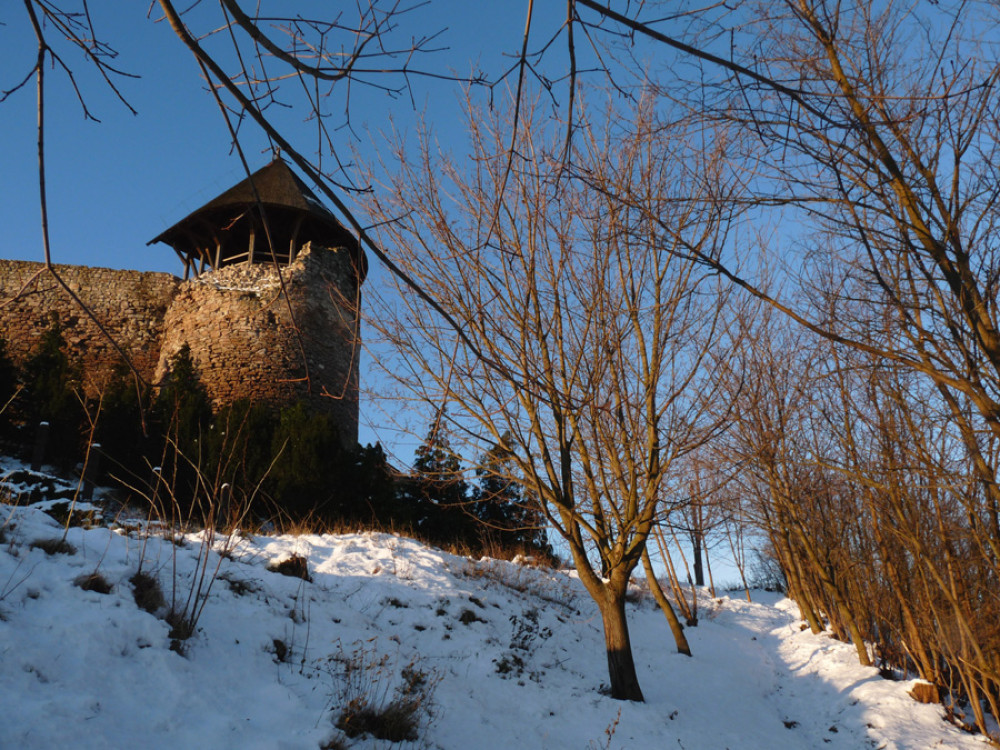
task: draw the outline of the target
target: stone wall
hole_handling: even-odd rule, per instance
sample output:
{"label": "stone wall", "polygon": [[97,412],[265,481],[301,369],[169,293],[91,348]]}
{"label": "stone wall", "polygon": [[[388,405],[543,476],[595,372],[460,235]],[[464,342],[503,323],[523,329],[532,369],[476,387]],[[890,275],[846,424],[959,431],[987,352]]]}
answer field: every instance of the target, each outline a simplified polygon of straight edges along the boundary
{"label": "stone wall", "polygon": [[165,333],[156,374],[158,380],[166,374],[168,362],[187,343],[214,406],[242,399],[287,404],[303,398],[312,408],[332,414],[346,444],[357,443],[359,338],[357,332],[359,300],[355,272],[347,249],[310,248],[307,244],[290,266],[281,268],[281,278],[274,266],[241,264],[227,266],[182,283],[165,317]]}
{"label": "stone wall", "polygon": [[[184,282],[170,275],[74,266],[56,266],[60,275],[101,320],[118,344],[127,352],[148,383],[159,383],[167,373],[169,361],[187,343],[214,407],[242,399],[284,405],[303,398],[312,408],[333,415],[346,445],[357,444],[359,351],[358,320],[360,294],[350,254],[346,249],[312,248],[305,246],[291,265],[281,269],[281,278],[273,266],[240,264],[228,266]],[[0,330],[15,361],[22,362],[38,343],[54,312],[58,317],[71,354],[84,363],[84,389],[90,397],[98,393],[120,359],[109,341],[39,263],[0,260]]]}
{"label": "stone wall", "polygon": [[[16,362],[21,363],[37,345],[51,321],[53,314],[57,315],[71,354],[84,364],[84,390],[92,397],[100,390],[121,358],[107,338],[40,263],[0,260],[0,333],[7,341],[10,353]],[[76,266],[56,265],[57,273],[95,314],[117,343],[129,356],[146,379],[151,381],[157,365],[165,313],[181,281],[167,273],[149,273]]]}

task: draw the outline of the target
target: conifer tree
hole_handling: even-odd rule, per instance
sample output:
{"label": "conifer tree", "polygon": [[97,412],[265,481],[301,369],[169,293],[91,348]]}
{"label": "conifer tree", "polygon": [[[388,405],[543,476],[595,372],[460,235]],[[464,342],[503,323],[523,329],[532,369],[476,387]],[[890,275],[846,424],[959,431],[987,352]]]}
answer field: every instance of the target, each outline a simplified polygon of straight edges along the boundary
{"label": "conifer tree", "polygon": [[6,340],[0,335],[0,429],[5,429],[10,423],[10,404],[18,386],[18,374],[16,366],[8,353]]}
{"label": "conifer tree", "polygon": [[107,474],[117,478],[132,486],[149,478],[149,470],[145,460],[145,454],[150,442],[144,417],[148,417],[149,395],[148,388],[140,386],[129,367],[123,361],[115,367],[101,398],[97,424],[96,439],[102,445],[102,454],[108,458]]}
{"label": "conifer tree", "polygon": [[81,380],[81,368],[79,363],[72,361],[66,350],[66,343],[58,317],[53,313],[49,327],[45,330],[39,343],[24,364],[23,379],[25,390],[23,403],[25,417],[32,429],[42,421],[49,423],[48,458],[58,463],[66,464],[75,460],[79,452],[84,411],[78,396]]}
{"label": "conifer tree", "polygon": [[212,414],[210,404],[191,355],[189,346],[185,344],[170,361],[168,373],[155,400],[153,411],[162,441],[150,457],[152,464],[161,466],[161,474],[172,499],[173,506],[170,511],[186,515],[198,507],[200,482],[198,474],[207,471],[201,440],[209,426]]}
{"label": "conifer tree", "polygon": [[208,425],[212,415],[211,407],[205,390],[199,378],[197,367],[193,360],[189,345],[184,344],[170,360],[168,374],[155,401],[156,412],[164,429],[182,450],[191,447]]}
{"label": "conifer tree", "polygon": [[478,485],[473,492],[473,513],[485,528],[484,535],[497,540],[503,548],[525,548],[551,555],[542,516],[535,501],[525,490],[514,475],[514,453],[509,447],[509,434],[505,433],[483,456],[476,470]]}
{"label": "conifer tree", "polygon": [[445,416],[443,412],[434,420],[423,442],[416,450],[412,476],[404,491],[410,503],[416,529],[432,541],[471,544],[477,540],[476,522],[469,509],[469,488],[464,478],[459,457],[452,449],[445,423]]}

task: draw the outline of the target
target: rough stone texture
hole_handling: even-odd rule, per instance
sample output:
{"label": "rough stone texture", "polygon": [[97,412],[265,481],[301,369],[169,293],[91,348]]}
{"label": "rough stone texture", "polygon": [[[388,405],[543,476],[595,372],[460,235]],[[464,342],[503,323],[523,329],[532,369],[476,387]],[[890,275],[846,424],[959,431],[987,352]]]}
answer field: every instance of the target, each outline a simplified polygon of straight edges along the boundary
{"label": "rough stone texture", "polygon": [[[16,362],[21,363],[37,345],[44,331],[50,326],[52,313],[57,315],[71,355],[79,359],[84,367],[84,388],[89,397],[98,393],[121,358],[108,340],[79,306],[40,263],[0,260],[0,333],[7,341],[10,353]],[[167,273],[148,273],[89,267],[56,265],[56,272],[93,312],[147,380],[151,380],[157,364],[165,312],[180,283],[178,279]]]}
{"label": "rough stone texture", "polygon": [[[357,332],[360,297],[352,262],[347,249],[311,248],[306,244],[292,264],[281,269],[281,279],[273,266],[240,264],[227,266],[182,284],[165,318],[165,333],[156,374],[157,381],[166,374],[169,361],[187,343],[209,396],[215,406],[241,399],[286,404],[303,398],[313,408],[332,414],[340,429],[343,442],[351,446],[357,442],[359,338]],[[286,296],[281,295],[283,279]]]}
{"label": "rough stone texture", "polygon": [[[306,244],[292,264],[281,269],[281,279],[273,266],[240,264],[228,266],[184,282],[168,274],[57,265],[57,272],[97,315],[149,383],[161,383],[171,358],[187,343],[214,407],[241,399],[284,405],[303,398],[312,408],[333,415],[345,446],[357,443],[360,289],[348,249],[311,248]],[[120,359],[109,342],[39,263],[0,260],[0,329],[16,362],[22,362],[39,341],[55,311],[72,354],[84,365],[84,389],[91,397],[99,391]]]}

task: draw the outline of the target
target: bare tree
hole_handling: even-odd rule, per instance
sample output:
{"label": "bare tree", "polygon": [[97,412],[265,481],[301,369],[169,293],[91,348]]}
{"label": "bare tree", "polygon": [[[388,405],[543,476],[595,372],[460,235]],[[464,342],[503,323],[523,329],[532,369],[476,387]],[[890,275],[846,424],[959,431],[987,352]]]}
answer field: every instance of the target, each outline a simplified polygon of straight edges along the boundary
{"label": "bare tree", "polygon": [[[690,247],[686,258],[696,259],[830,343],[815,349],[816,363],[796,385],[807,409],[789,412],[784,386],[768,366],[770,406],[756,416],[757,467],[771,466],[759,477],[777,553],[815,628],[825,614],[835,632],[854,641],[862,662],[870,658],[863,641],[889,626],[883,612],[858,606],[860,600],[886,594],[868,587],[882,575],[905,591],[911,612],[923,597],[940,616],[931,627],[948,636],[924,649],[940,653],[919,663],[947,662],[948,685],[957,685],[975,707],[996,692],[995,638],[979,618],[980,586],[994,580],[998,509],[996,442],[1000,435],[1000,324],[995,300],[1000,269],[995,241],[1000,194],[996,172],[1000,126],[994,107],[1000,70],[996,54],[996,6],[988,3],[846,5],[818,0],[716,6],[705,14],[689,49],[695,74],[684,79],[684,66],[651,70],[666,99],[685,101],[720,138],[731,166],[702,174],[747,217],[780,229],[763,240],[715,247],[718,256]],[[756,281],[746,260],[772,249],[782,265],[783,288]],[[678,50],[678,42],[631,18],[594,9],[623,26]],[[866,580],[849,559],[871,559],[877,575]],[[728,61],[704,53],[724,41],[733,54]],[[903,564],[911,558],[930,561],[919,574]],[[910,571],[923,577],[921,592],[905,581]],[[875,514],[878,526],[859,525],[863,513]],[[642,198],[619,193],[620,200],[639,207]],[[931,405],[930,411],[907,408],[907,402]],[[911,508],[887,526],[882,519]],[[980,709],[974,708],[977,725],[986,728]]]}
{"label": "bare tree", "polygon": [[[813,630],[828,627],[836,637],[854,642],[861,660],[887,670],[911,671],[932,683],[943,701],[966,706],[976,726],[988,732],[987,710],[996,715],[997,654],[995,589],[999,579],[989,522],[987,493],[971,464],[996,451],[990,431],[977,429],[979,457],[970,447],[962,421],[972,419],[972,411],[957,418],[936,385],[904,366],[820,339],[793,339],[773,324],[768,337],[758,337],[745,364],[746,385],[733,417],[733,428],[714,448],[740,467],[737,476],[751,518],[768,536],[788,582],[788,590]],[[874,334],[879,324],[864,305],[840,306],[837,319],[858,322],[865,318]],[[882,336],[890,337],[896,322],[884,316]]]}
{"label": "bare tree", "polygon": [[[709,350],[729,336],[722,313],[726,296],[670,248],[681,242],[703,245],[721,241],[725,227],[714,214],[697,210],[698,202],[671,199],[684,188],[650,139],[651,109],[641,107],[632,132],[614,125],[619,114],[609,110],[599,123],[578,122],[581,147],[574,156],[588,181],[567,181],[559,155],[558,126],[521,107],[512,168],[507,168],[508,119],[470,108],[469,124],[474,156],[467,168],[438,152],[426,134],[419,154],[394,153],[402,167],[374,205],[386,246],[426,293],[459,324],[464,336],[441,324],[432,309],[402,287],[375,313],[400,355],[394,371],[419,399],[447,404],[450,412],[472,435],[485,433],[493,442],[505,435],[523,480],[551,525],[567,544],[580,578],[601,611],[613,698],[641,700],[624,609],[625,593],[653,525],[671,502],[667,489],[677,461],[713,433],[704,411],[717,394],[710,370],[702,366]],[[636,211],[610,197],[610,185],[624,185],[647,196],[647,212]],[[683,128],[676,126],[678,155],[685,146]],[[655,224],[644,217],[654,213],[663,221]]]}
{"label": "bare tree", "polygon": [[[1000,326],[994,301],[998,261],[993,242],[1000,196],[995,170],[1000,128],[992,108],[1000,68],[986,41],[976,35],[976,25],[988,24],[992,12],[986,5],[966,4],[917,9],[890,4],[847,7],[818,0],[789,0],[780,4],[758,4],[745,18],[757,70],[769,80],[796,80],[794,93],[763,84],[718,83],[706,97],[705,116],[750,136],[737,142],[744,153],[729,152],[744,188],[741,200],[790,229],[779,250],[802,253],[799,268],[822,276],[823,298],[837,292],[842,302],[862,303],[870,317],[835,319],[829,315],[839,307],[773,298],[736,266],[733,254],[698,258],[751,292],[770,301],[816,334],[914,370],[974,406],[993,431],[999,429]],[[891,315],[897,322],[891,337],[875,335],[869,320]]]}

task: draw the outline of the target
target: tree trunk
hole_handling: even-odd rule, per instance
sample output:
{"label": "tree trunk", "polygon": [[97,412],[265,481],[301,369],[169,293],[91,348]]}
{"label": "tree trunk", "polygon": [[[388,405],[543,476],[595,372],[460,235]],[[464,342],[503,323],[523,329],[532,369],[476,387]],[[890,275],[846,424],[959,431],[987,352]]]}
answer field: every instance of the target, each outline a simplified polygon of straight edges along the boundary
{"label": "tree trunk", "polygon": [[599,602],[605,638],[610,684],[611,697],[618,700],[644,701],[634,664],[625,612],[624,596],[616,596],[614,592],[606,590],[605,595]]}
{"label": "tree trunk", "polygon": [[702,556],[702,533],[700,529],[697,529],[692,532],[691,536],[693,555],[693,561],[695,584],[700,587],[704,586],[704,578]]}
{"label": "tree trunk", "polygon": [[812,597],[806,589],[800,558],[791,550],[790,532],[785,528],[771,532],[770,537],[782,569],[785,575],[788,588],[787,594],[799,607],[800,615],[808,624],[812,633],[817,634],[824,630],[816,611]]}
{"label": "tree trunk", "polygon": [[691,614],[686,597],[676,573],[666,542],[660,529],[657,526],[654,530],[654,535],[664,564],[681,614],[686,620],[690,620]]}
{"label": "tree trunk", "polygon": [[[793,527],[813,573],[834,606],[826,608],[831,625],[835,632],[844,630],[855,647],[861,666],[873,666],[859,627],[851,609],[844,596],[821,561],[810,537],[800,522],[796,520]],[[841,633],[837,632],[839,638]]]}
{"label": "tree trunk", "polygon": [[678,652],[688,656],[692,655],[684,630],[670,602],[665,595],[656,577],[649,557],[648,550],[644,550],[642,557],[643,566],[651,592],[653,596],[667,620],[673,635]]}

